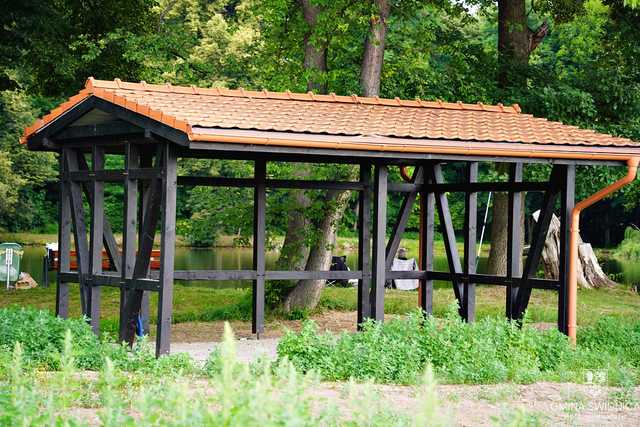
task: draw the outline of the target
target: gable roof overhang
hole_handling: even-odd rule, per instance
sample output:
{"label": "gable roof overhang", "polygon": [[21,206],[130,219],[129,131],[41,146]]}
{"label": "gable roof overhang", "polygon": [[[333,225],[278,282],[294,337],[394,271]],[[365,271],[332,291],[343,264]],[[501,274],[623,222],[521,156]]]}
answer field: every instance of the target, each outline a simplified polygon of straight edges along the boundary
{"label": "gable roof overhang", "polygon": [[[286,154],[304,157],[310,155],[343,158],[353,157],[419,159],[429,158],[470,160],[491,158],[508,160],[553,161],[588,163],[600,162],[623,164],[629,157],[640,155],[640,146],[630,140],[606,135],[520,114],[518,107],[433,103],[368,98],[325,96],[302,94],[219,90],[98,81],[89,78],[86,88],[26,129],[21,142],[36,150],[58,150],[66,141],[121,136],[142,136],[155,135],[191,150],[213,150],[223,153]],[[387,134],[364,133],[362,123],[351,125],[348,121],[350,117],[366,122],[367,117],[376,117],[383,122],[374,126]],[[311,127],[294,121],[288,102],[313,114]],[[333,108],[352,116],[323,119],[322,113],[333,114]],[[272,102],[284,112],[264,112],[265,102]],[[421,122],[433,119],[445,123],[435,130]],[[107,114],[111,121],[98,123],[96,110]],[[209,103],[212,115],[193,103]],[[251,102],[257,95],[262,103],[259,111]],[[455,138],[447,138],[447,124],[460,129],[449,132]],[[547,134],[538,141],[535,136],[536,128]],[[489,124],[495,124],[500,130],[484,129]],[[219,109],[218,102],[234,111]],[[383,123],[387,117],[393,117],[394,123]],[[404,114],[413,127],[404,125]],[[275,124],[267,123],[270,113]],[[558,142],[549,136],[558,133]],[[510,129],[510,123],[521,128]],[[243,111],[250,106],[254,111]],[[462,139],[463,134],[472,138]],[[368,107],[365,112],[359,106]]]}

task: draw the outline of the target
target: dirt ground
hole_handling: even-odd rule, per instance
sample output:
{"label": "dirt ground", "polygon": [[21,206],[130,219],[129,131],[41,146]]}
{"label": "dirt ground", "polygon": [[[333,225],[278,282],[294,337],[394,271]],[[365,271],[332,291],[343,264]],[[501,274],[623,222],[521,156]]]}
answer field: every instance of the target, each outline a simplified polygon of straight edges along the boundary
{"label": "dirt ground", "polygon": [[[459,426],[480,426],[501,424],[500,419],[507,420],[526,412],[533,422],[529,425],[537,425],[535,421],[545,425],[616,426],[640,426],[640,406],[628,403],[640,400],[640,387],[633,390],[635,397],[624,395],[617,388],[592,385],[542,382],[528,385],[509,384],[487,385],[438,385],[436,390],[444,413]],[[239,358],[244,361],[254,360],[259,356],[275,359],[278,339],[286,329],[299,330],[302,321],[268,321],[265,334],[257,339],[251,333],[250,322],[230,322],[238,341],[237,349]],[[188,323],[173,325],[172,352],[187,352],[198,361],[203,361],[223,336],[224,322]],[[400,412],[411,414],[421,410],[416,387],[407,386],[375,385],[374,388],[378,394],[376,405],[384,405]],[[356,312],[326,312],[314,318],[320,329],[335,332],[355,330]],[[339,407],[344,405],[345,383],[322,383],[313,395],[323,398]],[[541,324],[541,329],[551,325]]]}

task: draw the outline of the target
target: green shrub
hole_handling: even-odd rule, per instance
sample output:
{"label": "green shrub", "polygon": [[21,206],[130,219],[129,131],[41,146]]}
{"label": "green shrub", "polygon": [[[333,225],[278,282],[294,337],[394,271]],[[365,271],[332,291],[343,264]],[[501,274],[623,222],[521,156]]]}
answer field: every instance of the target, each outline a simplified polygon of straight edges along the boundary
{"label": "green shrub", "polygon": [[613,252],[614,257],[629,260],[635,260],[640,259],[640,230],[635,228],[627,227],[624,234],[624,239],[619,245]]}
{"label": "green shrub", "polygon": [[85,369],[98,369],[102,363],[102,345],[98,338],[94,335],[89,325],[82,319],[63,319],[53,316],[49,312],[31,308],[9,307],[0,310],[0,351],[10,352],[17,342],[21,344],[25,363],[44,367],[50,369],[57,369],[59,365],[59,359],[63,349],[65,332],[70,331],[74,344],[74,356],[78,367]]}
{"label": "green shrub", "polygon": [[432,364],[436,374],[447,382],[462,383],[493,383],[506,381],[531,382],[550,374],[573,354],[567,338],[555,330],[541,331],[527,325],[520,328],[514,323],[502,319],[486,318],[471,324],[464,323],[457,315],[453,307],[443,321],[431,317],[425,320],[418,311],[402,319],[395,319],[382,324],[371,322],[365,324],[362,332],[354,334],[346,333],[336,336],[329,333],[320,334],[313,322],[306,322],[299,333],[287,332],[277,347],[279,358],[288,358],[293,364],[304,372],[315,370],[326,380],[369,379],[385,383],[415,383],[427,364]]}

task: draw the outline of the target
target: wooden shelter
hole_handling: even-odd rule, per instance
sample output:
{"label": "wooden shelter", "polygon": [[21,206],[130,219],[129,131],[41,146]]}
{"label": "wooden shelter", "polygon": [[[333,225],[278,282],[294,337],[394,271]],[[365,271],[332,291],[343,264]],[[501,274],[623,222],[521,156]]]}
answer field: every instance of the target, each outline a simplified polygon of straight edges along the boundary
{"label": "wooden shelter", "polygon": [[[22,141],[29,149],[59,152],[60,165],[59,269],[56,308],[58,316],[67,317],[70,283],[79,283],[82,308],[97,333],[100,315],[100,287],[112,286],[120,288],[120,338],[132,342],[138,314],[148,308],[148,292],[159,292],[156,354],[169,353],[174,280],[251,280],[253,284],[253,333],[260,334],[264,329],[264,280],[289,279],[358,279],[358,323],[367,318],[384,319],[384,283],[389,278],[416,278],[421,280],[420,305],[427,314],[432,312],[433,280],[450,280],[463,318],[471,322],[475,315],[475,284],[504,286],[507,316],[518,320],[526,310],[532,289],[545,289],[558,293],[558,329],[568,332],[569,223],[574,205],[575,169],[581,165],[624,166],[629,159],[640,155],[640,147],[631,141],[522,114],[519,107],[343,96],[200,88],[89,79],[84,90],[26,129]],[[354,271],[267,271],[265,263],[265,215],[267,190],[272,188],[353,190],[359,193],[359,226],[358,269]],[[253,270],[174,270],[176,211],[176,186],[253,187]],[[507,276],[476,274],[476,229],[477,193],[487,191],[508,192],[509,207]],[[347,163],[359,166],[359,180],[352,181],[283,180],[270,178],[266,166],[271,162]],[[424,206],[420,271],[400,272],[388,271],[418,194]],[[240,159],[255,162],[253,178],[178,176],[177,160],[183,158]],[[559,200],[562,238],[559,281],[535,277],[550,220]],[[541,211],[527,256],[521,268],[521,200],[525,192],[543,192]],[[123,245],[119,248],[104,213],[104,184],[116,182],[124,186]],[[464,254],[460,260],[447,195],[453,191],[465,194]],[[478,162],[501,162],[510,164],[508,182],[478,182]],[[433,262],[434,220],[437,211],[448,260],[448,271],[435,271]],[[549,181],[523,181],[523,167],[534,162],[552,164]],[[397,218],[387,219],[387,192],[402,192],[405,198]],[[444,182],[443,164],[464,163],[464,179],[458,183]],[[389,167],[416,166],[410,182],[389,182]],[[161,235],[159,272],[151,271],[149,265],[156,229]],[[124,155],[123,170],[105,169],[105,154]],[[71,233],[77,254],[77,270],[70,270]],[[102,247],[107,250],[113,270],[103,270]],[[90,207],[90,219],[85,216],[84,202]],[[388,240],[385,235],[389,222],[393,230]]]}

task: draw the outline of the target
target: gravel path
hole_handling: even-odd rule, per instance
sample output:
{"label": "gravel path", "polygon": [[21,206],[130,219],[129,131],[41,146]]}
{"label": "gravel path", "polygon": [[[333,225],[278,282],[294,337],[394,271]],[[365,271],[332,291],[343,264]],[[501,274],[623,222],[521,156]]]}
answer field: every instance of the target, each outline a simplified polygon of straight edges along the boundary
{"label": "gravel path", "polygon": [[[263,338],[258,340],[254,339],[241,339],[236,341],[236,347],[238,359],[244,362],[253,362],[261,356],[273,360],[278,356],[276,351],[279,338]],[[171,348],[171,353],[178,353],[182,352],[187,353],[196,361],[204,362],[216,346],[220,344],[219,342],[192,342],[188,343],[172,343]]]}

